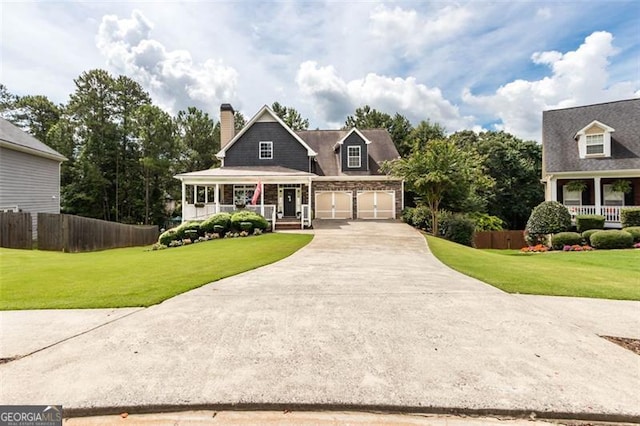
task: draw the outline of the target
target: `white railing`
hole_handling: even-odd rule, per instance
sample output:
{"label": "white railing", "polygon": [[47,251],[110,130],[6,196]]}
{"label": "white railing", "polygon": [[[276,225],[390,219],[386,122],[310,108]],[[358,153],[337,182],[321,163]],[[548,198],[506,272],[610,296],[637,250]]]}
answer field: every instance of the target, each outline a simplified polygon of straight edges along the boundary
{"label": "white railing", "polygon": [[[204,220],[214,214],[221,212],[233,213],[237,209],[235,205],[220,204],[218,210],[215,203],[208,203],[206,204],[187,204],[184,206],[183,221],[200,220]],[[264,217],[268,220],[275,220],[276,205],[264,205]],[[261,214],[261,205],[247,205],[244,209]]]}
{"label": "white railing", "polygon": [[304,229],[306,225],[307,226],[311,226],[310,207],[308,204],[302,204],[301,208],[301,229]]}
{"label": "white railing", "polygon": [[620,213],[622,208],[629,207],[636,207],[634,206],[603,206],[584,205],[580,206],[566,206],[568,210],[571,215],[573,221],[577,215],[601,215],[605,217],[605,222],[609,222],[616,223],[621,221]]}

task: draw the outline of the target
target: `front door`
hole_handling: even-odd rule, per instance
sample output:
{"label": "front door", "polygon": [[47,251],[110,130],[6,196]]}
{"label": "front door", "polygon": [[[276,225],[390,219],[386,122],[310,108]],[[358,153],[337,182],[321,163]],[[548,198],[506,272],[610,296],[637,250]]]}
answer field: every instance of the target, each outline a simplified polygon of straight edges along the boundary
{"label": "front door", "polygon": [[283,212],[285,217],[296,217],[296,188],[285,188],[283,191],[284,203],[283,207],[285,212]]}

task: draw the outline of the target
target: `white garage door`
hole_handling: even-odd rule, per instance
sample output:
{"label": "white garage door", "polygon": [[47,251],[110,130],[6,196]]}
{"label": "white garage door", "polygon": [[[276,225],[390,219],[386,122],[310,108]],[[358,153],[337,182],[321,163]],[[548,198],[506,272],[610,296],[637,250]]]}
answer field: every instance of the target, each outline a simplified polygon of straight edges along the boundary
{"label": "white garage door", "polygon": [[319,191],[315,193],[315,218],[322,219],[349,219],[353,217],[352,212],[352,191]]}
{"label": "white garage door", "polygon": [[357,217],[360,219],[395,219],[395,191],[359,191],[357,194]]}

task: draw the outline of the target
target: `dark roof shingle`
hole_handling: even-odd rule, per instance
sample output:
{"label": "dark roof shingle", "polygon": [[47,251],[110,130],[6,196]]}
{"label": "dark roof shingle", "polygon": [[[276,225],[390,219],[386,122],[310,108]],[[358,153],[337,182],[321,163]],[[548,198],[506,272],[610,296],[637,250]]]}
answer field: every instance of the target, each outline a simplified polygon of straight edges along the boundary
{"label": "dark roof shingle", "polygon": [[5,142],[4,146],[22,151],[28,152],[38,156],[55,159],[59,161],[64,161],[67,159],[58,152],[43,143],[31,135],[25,132],[10,122],[0,117],[0,141]]}
{"label": "dark roof shingle", "polygon": [[[555,110],[543,111],[543,133],[542,137],[544,150],[545,172],[549,173],[571,171],[593,171],[635,169],[640,169],[640,99],[627,100]],[[615,129],[611,138],[611,158],[594,158],[580,159],[578,153],[578,142],[574,138],[577,132],[595,120]]]}
{"label": "dark roof shingle", "polygon": [[297,131],[296,134],[301,138],[318,154],[316,158],[317,162],[314,171],[317,175],[324,176],[373,175],[380,174],[379,167],[381,162],[395,159],[400,156],[388,132],[384,129],[376,129],[358,130],[372,143],[368,145],[369,167],[369,172],[357,172],[345,173],[340,171],[340,164],[339,151],[333,149],[335,144],[342,138],[348,134],[351,130],[321,130]]}

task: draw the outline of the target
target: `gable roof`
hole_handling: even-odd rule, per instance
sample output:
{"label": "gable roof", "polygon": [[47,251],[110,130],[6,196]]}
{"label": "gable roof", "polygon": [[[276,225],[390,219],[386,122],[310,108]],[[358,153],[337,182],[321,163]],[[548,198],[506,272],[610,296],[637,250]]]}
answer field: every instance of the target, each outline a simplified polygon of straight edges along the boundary
{"label": "gable roof", "polygon": [[586,126],[579,130],[576,134],[574,138],[577,139],[579,135],[584,135],[586,132],[588,130],[595,126],[600,128],[601,129],[606,132],[613,132],[616,130],[615,129],[611,127],[604,124],[597,120],[594,120]]}
{"label": "gable roof", "polygon": [[383,129],[358,130],[357,132],[366,140],[372,142],[368,145],[369,171],[363,172],[341,172],[339,151],[338,154],[334,149],[337,143],[354,131],[353,130],[314,130],[300,131],[296,132],[310,147],[318,153],[316,157],[316,166],[314,171],[317,175],[324,176],[329,176],[375,174],[379,174],[379,163],[399,158],[399,154],[387,130]]}
{"label": "gable roof", "polygon": [[[640,99],[625,100],[556,110],[543,111],[543,130],[542,139],[544,154],[544,167],[545,173],[572,171],[592,171],[640,169]],[[575,140],[577,133],[591,126],[594,122],[605,123],[607,127],[615,129],[615,133],[611,133],[611,158],[590,158],[580,159],[578,153],[578,146]]]}
{"label": "gable roof", "polygon": [[334,150],[337,149],[338,145],[343,145],[345,140],[353,133],[356,133],[365,143],[367,145],[371,144],[371,141],[363,135],[361,131],[354,127],[343,136],[340,140],[338,140],[334,146]]}
{"label": "gable roof", "polygon": [[25,132],[4,118],[0,118],[0,146],[6,148],[62,162],[68,160],[63,155],[43,143],[31,135]]}
{"label": "gable roof", "polygon": [[267,105],[264,105],[251,119],[238,134],[235,135],[215,156],[221,159],[224,158],[227,150],[243,136],[252,125],[259,121],[265,113],[270,115],[272,119],[280,124],[285,129],[306,149],[309,156],[316,156],[317,154],[313,149],[284,123]]}

